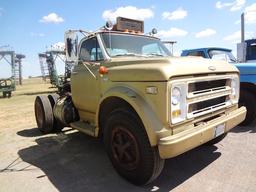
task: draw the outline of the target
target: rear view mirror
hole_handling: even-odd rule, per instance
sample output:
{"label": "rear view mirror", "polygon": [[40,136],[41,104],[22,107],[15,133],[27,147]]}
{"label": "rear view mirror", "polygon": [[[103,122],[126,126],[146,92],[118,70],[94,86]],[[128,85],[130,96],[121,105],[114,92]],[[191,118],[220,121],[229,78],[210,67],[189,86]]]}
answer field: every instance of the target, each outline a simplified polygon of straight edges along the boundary
{"label": "rear view mirror", "polygon": [[65,36],[66,56],[67,61],[71,62],[75,62],[77,60],[78,52],[78,37],[74,31],[67,31],[65,34]]}

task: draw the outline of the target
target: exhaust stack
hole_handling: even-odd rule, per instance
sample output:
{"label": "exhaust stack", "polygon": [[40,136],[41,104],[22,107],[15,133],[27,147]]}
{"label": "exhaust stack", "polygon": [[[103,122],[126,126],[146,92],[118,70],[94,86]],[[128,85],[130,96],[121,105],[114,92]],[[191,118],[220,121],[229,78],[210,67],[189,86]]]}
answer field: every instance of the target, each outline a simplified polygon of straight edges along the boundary
{"label": "exhaust stack", "polygon": [[241,16],[241,42],[242,44],[245,40],[245,30],[244,23],[245,25],[244,20],[244,13],[242,13]]}

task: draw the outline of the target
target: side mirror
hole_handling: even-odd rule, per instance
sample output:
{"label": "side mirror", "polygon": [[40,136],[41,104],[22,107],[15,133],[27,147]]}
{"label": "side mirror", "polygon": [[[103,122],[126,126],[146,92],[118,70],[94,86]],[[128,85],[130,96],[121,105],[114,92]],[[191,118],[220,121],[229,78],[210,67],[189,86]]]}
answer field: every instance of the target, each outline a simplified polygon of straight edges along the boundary
{"label": "side mirror", "polygon": [[67,31],[65,34],[65,38],[66,52],[66,57],[67,61],[71,62],[75,62],[73,61],[77,60],[78,50],[78,37],[75,32],[71,31]]}

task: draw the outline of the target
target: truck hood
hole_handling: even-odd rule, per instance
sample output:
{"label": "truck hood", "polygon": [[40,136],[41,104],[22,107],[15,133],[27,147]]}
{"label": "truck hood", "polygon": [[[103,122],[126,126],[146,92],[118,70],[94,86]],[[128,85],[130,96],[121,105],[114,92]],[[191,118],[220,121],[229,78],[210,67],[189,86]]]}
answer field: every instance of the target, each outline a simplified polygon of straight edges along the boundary
{"label": "truck hood", "polygon": [[110,80],[115,81],[167,81],[172,77],[188,75],[204,74],[208,74],[213,73],[239,72],[235,66],[223,61],[217,61],[196,57],[168,57],[144,58],[138,57],[134,58],[128,57],[124,57],[122,58],[117,58],[113,59],[108,63],[106,63],[109,71],[108,76]]}
{"label": "truck hood", "polygon": [[254,63],[236,63],[235,65],[239,70],[241,75],[250,74],[254,74],[255,76],[256,72],[256,62]]}

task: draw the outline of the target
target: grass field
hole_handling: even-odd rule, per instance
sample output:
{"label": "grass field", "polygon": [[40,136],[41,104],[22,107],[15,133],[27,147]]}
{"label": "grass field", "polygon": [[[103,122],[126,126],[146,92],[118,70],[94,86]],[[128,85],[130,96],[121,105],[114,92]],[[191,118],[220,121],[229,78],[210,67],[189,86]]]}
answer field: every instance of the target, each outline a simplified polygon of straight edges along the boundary
{"label": "grass field", "polygon": [[24,124],[28,125],[35,126],[35,123],[33,109],[33,105],[35,97],[40,94],[45,94],[56,91],[57,90],[53,88],[49,88],[52,86],[48,83],[45,83],[42,79],[36,78],[30,78],[32,79],[27,79],[23,81],[23,85],[21,87],[20,85],[16,86],[16,91],[13,92],[11,98],[3,98],[1,94],[0,101],[0,132],[4,129],[8,129],[17,127],[24,126]]}

